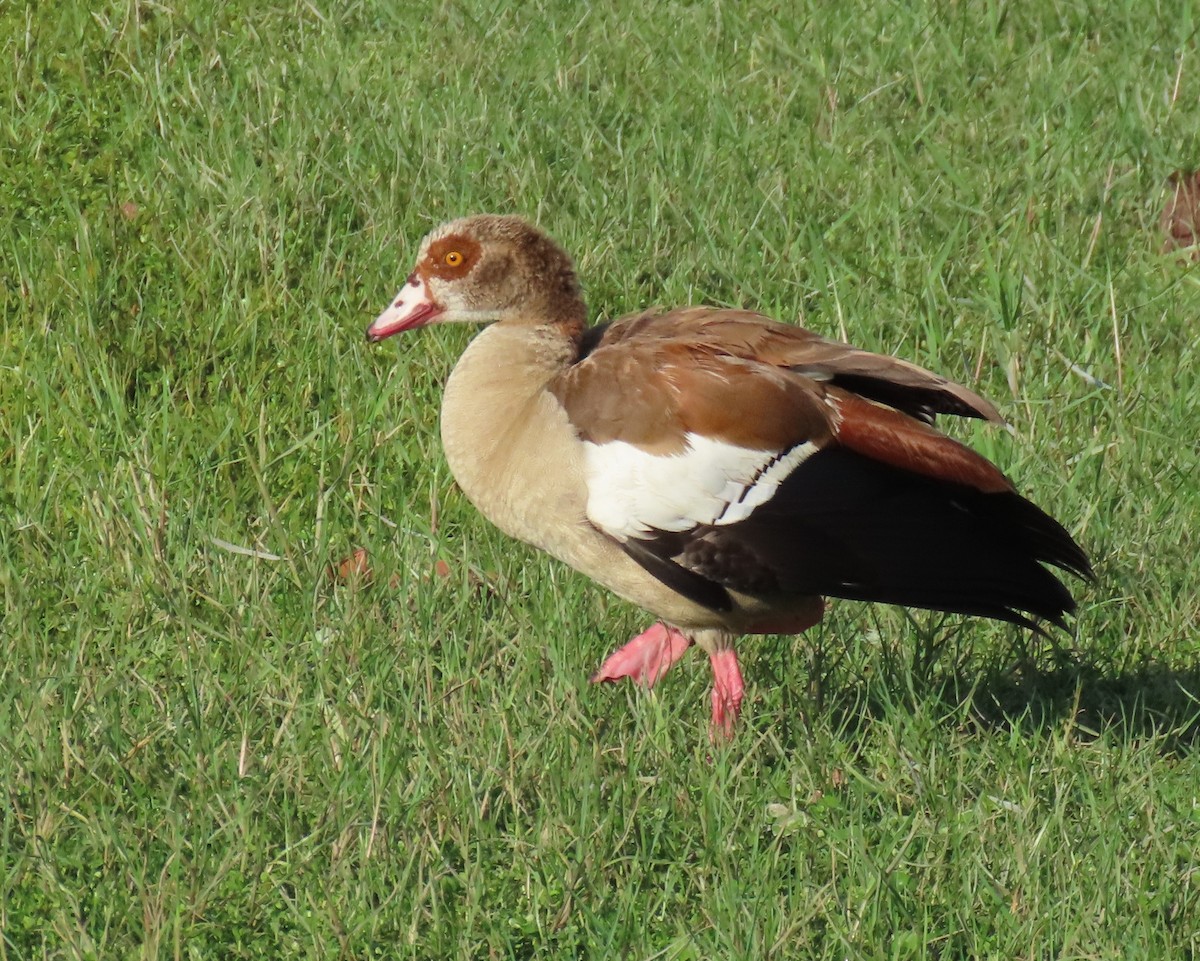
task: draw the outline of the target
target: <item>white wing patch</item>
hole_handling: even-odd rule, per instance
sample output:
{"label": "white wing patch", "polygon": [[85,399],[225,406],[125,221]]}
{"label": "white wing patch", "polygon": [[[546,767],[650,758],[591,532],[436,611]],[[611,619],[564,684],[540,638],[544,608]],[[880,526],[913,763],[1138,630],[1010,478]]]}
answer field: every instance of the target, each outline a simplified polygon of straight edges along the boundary
{"label": "white wing patch", "polygon": [[679,455],[654,455],[626,442],[585,443],[585,466],[588,491],[587,516],[593,524],[620,540],[641,537],[653,530],[680,532],[705,524],[728,525],[748,518],[755,508],[769,501],[785,478],[818,448],[808,441],[784,451],[753,450],[694,434],[687,434],[687,449]]}

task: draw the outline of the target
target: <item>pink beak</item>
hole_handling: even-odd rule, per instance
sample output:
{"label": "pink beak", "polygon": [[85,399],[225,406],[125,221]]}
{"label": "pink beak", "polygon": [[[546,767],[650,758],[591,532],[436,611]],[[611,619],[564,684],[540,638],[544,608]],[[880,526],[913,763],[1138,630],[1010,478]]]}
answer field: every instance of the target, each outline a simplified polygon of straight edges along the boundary
{"label": "pink beak", "polygon": [[434,302],[423,280],[414,272],[393,301],[366,330],[367,340],[375,342],[395,334],[427,325],[444,311]]}

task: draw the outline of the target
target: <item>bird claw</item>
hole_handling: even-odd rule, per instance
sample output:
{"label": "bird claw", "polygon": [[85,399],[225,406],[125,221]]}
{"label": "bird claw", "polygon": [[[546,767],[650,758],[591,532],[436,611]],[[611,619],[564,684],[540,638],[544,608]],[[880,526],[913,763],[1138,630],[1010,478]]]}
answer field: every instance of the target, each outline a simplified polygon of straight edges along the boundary
{"label": "bird claw", "polygon": [[590,679],[592,683],[615,681],[626,676],[650,689],[662,678],[673,663],[678,660],[692,643],[691,639],[677,629],[658,622],[640,634],[609,656]]}
{"label": "bird claw", "polygon": [[709,735],[713,743],[732,739],[744,694],[744,685],[736,652],[732,647],[711,654],[710,659],[714,677],[714,686],[712,692],[712,716]]}

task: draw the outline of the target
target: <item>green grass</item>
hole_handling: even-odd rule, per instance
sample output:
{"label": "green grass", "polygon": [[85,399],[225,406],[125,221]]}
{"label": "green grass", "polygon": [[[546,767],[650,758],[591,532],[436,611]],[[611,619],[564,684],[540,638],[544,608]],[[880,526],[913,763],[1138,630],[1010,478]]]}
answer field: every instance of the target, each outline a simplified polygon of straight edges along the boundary
{"label": "green grass", "polygon": [[[1200,162],[1197,14],[1189,3],[628,3],[262,4],[132,3],[0,5],[0,508],[0,805],[0,958],[669,958],[1195,958],[1200,951],[1200,481],[1197,271],[1157,253],[1162,184],[1171,169]],[[1016,433],[957,427],[1080,538],[1095,558],[1099,582],[1080,586],[1077,634],[1051,645],[1006,626],[841,602],[809,635],[746,643],[747,723],[728,749],[707,744],[707,665],[690,657],[651,696],[586,683],[596,663],[647,618],[487,526],[454,489],[437,444],[439,387],[470,332],[427,332],[369,348],[361,331],[406,275],[417,239],[438,220],[481,209],[534,216],[575,252],[597,316],[686,301],[751,306],[928,365],[999,400]],[[359,545],[372,552],[373,580],[337,584],[327,569]],[[225,541],[279,558],[231,553]]]}

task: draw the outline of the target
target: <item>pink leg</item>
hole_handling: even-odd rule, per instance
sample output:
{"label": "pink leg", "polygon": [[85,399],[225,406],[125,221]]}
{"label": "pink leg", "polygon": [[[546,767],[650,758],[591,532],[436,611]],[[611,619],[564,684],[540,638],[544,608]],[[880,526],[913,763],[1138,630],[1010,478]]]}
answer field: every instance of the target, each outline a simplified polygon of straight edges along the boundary
{"label": "pink leg", "polygon": [[590,679],[592,683],[617,680],[623,677],[629,677],[650,689],[659,681],[674,662],[679,659],[693,641],[677,629],[658,622],[634,638],[607,658],[596,673]]}
{"label": "pink leg", "polygon": [[712,693],[712,717],[710,731],[710,738],[715,741],[719,738],[728,739],[732,738],[744,693],[744,685],[736,653],[733,648],[726,648],[713,653],[710,657],[714,678],[714,685]]}

